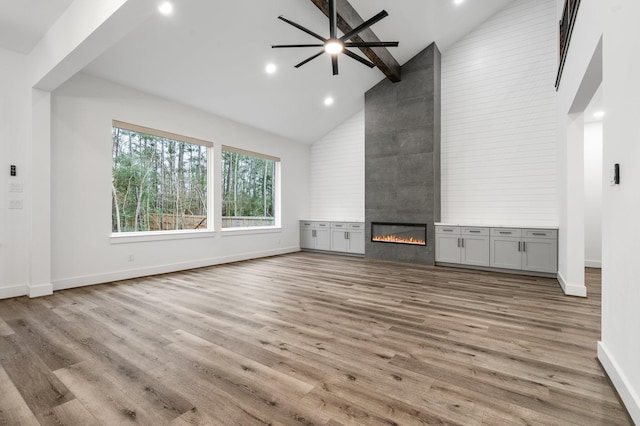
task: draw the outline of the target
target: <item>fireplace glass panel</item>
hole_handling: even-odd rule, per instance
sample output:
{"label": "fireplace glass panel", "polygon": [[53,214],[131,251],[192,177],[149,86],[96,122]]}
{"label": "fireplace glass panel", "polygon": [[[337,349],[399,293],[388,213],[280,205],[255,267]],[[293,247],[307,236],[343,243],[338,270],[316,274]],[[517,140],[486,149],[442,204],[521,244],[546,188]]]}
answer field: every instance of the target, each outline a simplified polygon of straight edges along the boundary
{"label": "fireplace glass panel", "polygon": [[426,225],[422,224],[383,223],[379,222],[372,222],[371,227],[371,240],[374,242],[402,244],[426,246]]}

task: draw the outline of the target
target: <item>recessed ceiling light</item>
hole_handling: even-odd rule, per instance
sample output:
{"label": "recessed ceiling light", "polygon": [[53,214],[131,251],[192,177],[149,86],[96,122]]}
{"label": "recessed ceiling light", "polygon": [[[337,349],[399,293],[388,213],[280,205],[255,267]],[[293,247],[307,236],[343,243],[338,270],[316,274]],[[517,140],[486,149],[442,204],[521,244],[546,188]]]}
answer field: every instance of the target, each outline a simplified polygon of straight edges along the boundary
{"label": "recessed ceiling light", "polygon": [[605,116],[605,112],[603,111],[597,111],[592,115],[596,118],[601,118]]}
{"label": "recessed ceiling light", "polygon": [[334,103],[334,99],[331,97],[327,97],[326,99],[325,97],[324,104],[325,106],[329,106],[333,104]]}
{"label": "recessed ceiling light", "polygon": [[277,66],[275,64],[271,63],[269,63],[265,68],[266,73],[270,74],[274,74],[277,70]]}
{"label": "recessed ceiling light", "polygon": [[460,5],[460,4],[464,3],[464,0],[454,0],[454,4],[456,5]]}
{"label": "recessed ceiling light", "polygon": [[173,9],[173,7],[171,3],[167,1],[160,4],[160,6],[158,8],[159,12],[163,14],[164,15],[168,15],[172,13]]}

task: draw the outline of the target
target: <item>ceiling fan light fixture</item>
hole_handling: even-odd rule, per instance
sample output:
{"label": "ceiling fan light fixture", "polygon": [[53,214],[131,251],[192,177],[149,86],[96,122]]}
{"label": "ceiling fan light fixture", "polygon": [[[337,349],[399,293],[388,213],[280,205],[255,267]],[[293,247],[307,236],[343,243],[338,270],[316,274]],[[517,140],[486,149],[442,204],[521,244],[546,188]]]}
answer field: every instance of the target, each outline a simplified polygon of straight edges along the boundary
{"label": "ceiling fan light fixture", "polygon": [[281,15],[277,18],[322,42],[321,44],[317,42],[313,44],[300,44],[272,45],[272,48],[293,48],[322,47],[322,50],[299,63],[293,67],[299,68],[309,62],[325,53],[330,54],[333,76],[338,75],[338,54],[343,53],[347,56],[371,68],[376,66],[374,63],[350,51],[349,48],[394,47],[398,47],[398,42],[364,41],[355,41],[351,40],[360,33],[367,29],[388,15],[385,9],[373,17],[357,26],[339,37],[337,24],[338,18],[336,4],[337,0],[328,0],[329,11],[324,13],[329,17],[329,38],[326,38],[292,21]]}
{"label": "ceiling fan light fixture", "polygon": [[324,48],[325,52],[329,53],[330,54],[336,54],[341,53],[344,49],[344,45],[340,40],[334,39],[333,40],[329,40],[325,43]]}

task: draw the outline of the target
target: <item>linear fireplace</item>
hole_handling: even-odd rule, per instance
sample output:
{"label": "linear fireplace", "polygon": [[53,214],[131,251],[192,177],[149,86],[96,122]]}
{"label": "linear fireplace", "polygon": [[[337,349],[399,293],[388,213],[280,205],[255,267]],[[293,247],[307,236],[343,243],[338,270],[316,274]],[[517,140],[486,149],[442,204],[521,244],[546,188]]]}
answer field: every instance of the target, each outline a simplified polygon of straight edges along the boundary
{"label": "linear fireplace", "polygon": [[426,246],[426,224],[411,224],[380,222],[371,222],[371,241],[374,242],[413,245]]}

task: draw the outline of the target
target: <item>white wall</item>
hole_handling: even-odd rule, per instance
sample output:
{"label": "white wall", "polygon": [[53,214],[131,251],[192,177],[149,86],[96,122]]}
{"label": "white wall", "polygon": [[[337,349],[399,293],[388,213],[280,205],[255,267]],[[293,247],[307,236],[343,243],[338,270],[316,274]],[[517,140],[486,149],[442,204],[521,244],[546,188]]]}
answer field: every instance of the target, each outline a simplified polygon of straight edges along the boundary
{"label": "white wall", "polygon": [[[27,210],[28,206],[27,199],[30,189],[26,180],[28,167],[27,160],[28,125],[30,93],[26,80],[26,56],[0,48],[0,130],[0,191],[0,298],[10,297],[25,294],[28,281],[29,231]],[[24,209],[19,210],[9,210],[9,200],[23,200]],[[23,193],[9,193],[10,183],[23,184]],[[17,165],[17,177],[9,177],[10,164]]]}
{"label": "white wall", "polygon": [[554,226],[558,226],[557,195],[557,136],[555,92],[554,86],[557,55],[557,33],[554,0],[517,0],[442,53],[442,222]]}
{"label": "white wall", "polygon": [[[55,91],[52,97],[52,190],[52,277],[54,290],[130,277],[299,250],[299,231],[298,220],[308,215],[308,188],[309,146],[272,135],[231,121],[80,73]],[[219,149],[222,144],[281,157],[282,231],[258,233],[227,232],[204,238],[114,244],[110,241],[111,225],[111,119],[118,120],[211,141]],[[128,262],[129,253],[134,255],[134,262]]]}
{"label": "white wall", "polygon": [[584,220],[585,226],[585,266],[590,267],[600,268],[602,263],[602,199],[603,177],[603,149],[602,122],[585,123],[584,144],[584,208],[585,216]]}
{"label": "white wall", "polygon": [[602,340],[599,345],[598,356],[626,405],[635,423],[640,425],[640,266],[638,248],[640,228],[634,225],[640,216],[640,133],[638,129],[638,118],[640,114],[640,78],[640,28],[637,24],[640,19],[640,3],[636,0],[606,1],[604,8],[603,87],[606,115],[603,123],[604,139],[604,174],[616,163],[620,164],[621,185],[603,187],[603,237],[602,310]]}
{"label": "white wall", "polygon": [[[603,2],[593,1],[586,1],[580,3],[580,8],[574,28],[561,82],[557,93],[558,115],[558,179],[560,188],[558,200],[560,222],[559,237],[558,278],[566,294],[586,296],[587,292],[584,282],[584,219],[584,114],[582,113],[601,84],[601,66],[598,60],[601,50]],[[563,0],[558,0],[557,21],[561,18]]]}
{"label": "white wall", "polygon": [[364,109],[349,119],[311,146],[310,209],[310,219],[327,220],[364,221],[364,141],[365,137],[364,120]]}

